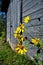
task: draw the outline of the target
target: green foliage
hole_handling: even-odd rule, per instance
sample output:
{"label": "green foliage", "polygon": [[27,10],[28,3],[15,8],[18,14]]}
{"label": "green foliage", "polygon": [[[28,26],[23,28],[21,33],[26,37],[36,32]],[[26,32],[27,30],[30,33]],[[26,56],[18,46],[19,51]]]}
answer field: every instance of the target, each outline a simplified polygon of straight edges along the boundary
{"label": "green foliage", "polygon": [[29,43],[31,42],[27,41],[25,45],[26,49],[28,49]]}
{"label": "green foliage", "polygon": [[[34,59],[34,61],[29,58],[28,56],[24,55],[20,55],[13,51],[12,50],[7,42],[5,43],[0,42],[0,63],[4,65],[39,65]],[[43,63],[43,62],[42,61],[42,63]],[[42,64],[41,63],[41,65],[42,65]]]}
{"label": "green foliage", "polygon": [[2,17],[0,15],[0,31],[1,33],[4,29],[4,23]]}
{"label": "green foliage", "polygon": [[39,43],[41,48],[42,46],[43,48],[43,43],[41,39]]}
{"label": "green foliage", "polygon": [[4,39],[5,41],[5,22],[3,20],[1,16],[0,17],[0,39]]}
{"label": "green foliage", "polygon": [[5,32],[1,32],[0,40],[4,40],[5,42]]}

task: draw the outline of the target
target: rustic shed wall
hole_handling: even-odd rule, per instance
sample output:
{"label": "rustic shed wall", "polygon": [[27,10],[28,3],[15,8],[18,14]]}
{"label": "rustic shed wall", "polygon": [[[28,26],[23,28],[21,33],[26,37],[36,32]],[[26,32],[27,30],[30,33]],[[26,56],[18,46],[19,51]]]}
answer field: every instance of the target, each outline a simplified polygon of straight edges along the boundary
{"label": "rustic shed wall", "polygon": [[20,14],[19,13],[20,9],[19,11],[19,5],[18,7],[19,3],[18,0],[14,0],[14,1],[11,0],[8,10],[7,15],[7,41],[14,41],[14,39],[13,34],[15,29],[19,24],[19,19],[20,21],[19,16]]}
{"label": "rustic shed wall", "polygon": [[[28,15],[31,17],[31,21],[27,24],[25,24],[28,30],[28,35],[24,34],[26,36],[28,36],[29,40],[33,37],[33,38],[37,38],[35,37],[40,38],[41,38],[42,41],[43,39],[43,0],[23,0],[23,12],[22,10],[23,17],[22,15],[23,18]],[[11,43],[15,44],[16,42],[16,40],[13,35],[15,28],[19,25],[20,21],[20,0],[11,0],[11,2],[8,9],[7,16],[7,41],[11,41]],[[30,51],[29,53],[30,55],[33,54],[34,53],[34,49],[33,51],[30,49],[32,53],[30,54]],[[30,46],[31,46],[31,45],[30,44]],[[37,49],[36,48],[36,50],[37,50]]]}
{"label": "rustic shed wall", "polygon": [[[23,0],[23,17],[29,15],[31,18],[31,22],[30,22],[27,24],[26,25],[28,29],[28,31],[31,36],[28,36],[29,37],[33,36],[32,37],[36,38],[35,37],[41,38],[43,40],[42,36],[43,38],[43,30],[42,32],[43,28],[43,21],[41,21],[41,18],[43,18],[43,0]],[[39,20],[40,18],[40,22]]]}

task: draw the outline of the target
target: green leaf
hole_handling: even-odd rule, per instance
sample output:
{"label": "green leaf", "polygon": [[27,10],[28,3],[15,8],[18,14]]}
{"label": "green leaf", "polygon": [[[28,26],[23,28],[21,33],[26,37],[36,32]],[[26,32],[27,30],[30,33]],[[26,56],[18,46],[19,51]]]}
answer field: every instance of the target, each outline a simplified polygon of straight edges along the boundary
{"label": "green leaf", "polygon": [[39,43],[41,48],[42,46],[43,48],[43,43],[41,39]]}
{"label": "green leaf", "polygon": [[40,58],[40,53],[39,54],[38,52],[37,57]]}
{"label": "green leaf", "polygon": [[28,41],[25,46],[27,49],[29,45],[29,41]]}

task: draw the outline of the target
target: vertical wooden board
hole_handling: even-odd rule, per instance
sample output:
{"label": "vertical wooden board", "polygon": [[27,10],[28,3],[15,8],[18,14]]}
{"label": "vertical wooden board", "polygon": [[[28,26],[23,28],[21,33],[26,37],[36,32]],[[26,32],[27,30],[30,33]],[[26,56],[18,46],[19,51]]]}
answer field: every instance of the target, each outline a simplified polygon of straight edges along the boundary
{"label": "vertical wooden board", "polygon": [[17,4],[18,2],[18,27],[20,23],[20,1],[18,0]]}
{"label": "vertical wooden board", "polygon": [[19,24],[19,20],[21,20],[19,18],[20,14],[19,10],[20,12],[20,5],[19,7],[20,2],[19,4],[18,0],[15,0],[11,2],[11,26],[12,24],[11,33],[11,41],[12,43],[16,43],[16,41],[13,35],[15,30]]}
{"label": "vertical wooden board", "polygon": [[10,41],[10,6],[9,6],[7,14],[7,41]]}
{"label": "vertical wooden board", "polygon": [[[10,4],[10,6],[11,10],[10,8],[11,14],[10,12],[11,16],[11,24],[9,24],[13,27],[9,27],[12,29],[10,30],[11,34],[10,36],[11,38],[11,42],[13,42],[13,30],[16,26],[16,24],[15,20],[17,19],[12,17],[14,17],[14,14],[15,10],[13,13],[13,0]],[[15,0],[14,1],[15,3]],[[14,39],[14,41],[15,41],[15,40]],[[14,22],[15,22],[15,23],[14,23]]]}

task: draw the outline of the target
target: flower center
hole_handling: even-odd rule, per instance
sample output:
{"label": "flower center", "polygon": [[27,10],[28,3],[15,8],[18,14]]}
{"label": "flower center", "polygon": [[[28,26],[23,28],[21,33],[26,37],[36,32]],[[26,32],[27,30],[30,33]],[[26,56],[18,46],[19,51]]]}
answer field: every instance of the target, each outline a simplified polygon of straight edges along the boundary
{"label": "flower center", "polygon": [[36,40],[37,43],[39,40]]}
{"label": "flower center", "polygon": [[24,46],[20,45],[20,49],[22,49],[23,51]]}
{"label": "flower center", "polygon": [[20,26],[21,31],[22,30],[22,26]]}

